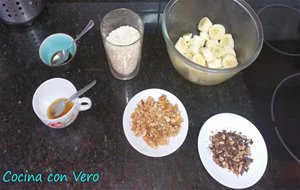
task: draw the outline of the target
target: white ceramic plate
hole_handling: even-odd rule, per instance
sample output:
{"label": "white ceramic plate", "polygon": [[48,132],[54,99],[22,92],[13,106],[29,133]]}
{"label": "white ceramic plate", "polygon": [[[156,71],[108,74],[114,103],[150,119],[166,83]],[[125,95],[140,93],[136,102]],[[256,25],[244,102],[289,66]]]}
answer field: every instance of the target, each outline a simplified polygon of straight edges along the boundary
{"label": "white ceramic plate", "polygon": [[[166,156],[176,151],[183,143],[187,135],[188,129],[188,116],[185,108],[179,99],[174,95],[167,91],[159,89],[148,89],[143,91],[142,91],[135,95],[129,102],[126,107],[124,111],[123,118],[123,127],[125,135],[130,144],[139,152],[145,155],[152,157],[161,157]],[[173,104],[177,104],[180,111],[183,119],[183,124],[182,122],[181,128],[178,135],[173,137],[170,137],[168,145],[163,145],[156,148],[152,148],[144,141],[142,137],[136,137],[131,129],[130,118],[139,101],[143,99],[146,100],[150,95],[157,101],[162,94],[166,95],[168,100]]]}
{"label": "white ceramic plate", "polygon": [[[262,136],[255,126],[251,122],[244,118],[238,115],[230,113],[222,113],[214,116],[210,118],[205,122],[200,131],[198,138],[198,149],[201,161],[208,172],[214,179],[225,186],[236,189],[240,189],[249,187],[253,185],[260,180],[264,173],[267,165],[267,150],[265,142]],[[222,168],[213,161],[212,156],[213,155],[209,147],[211,134],[220,131],[224,129],[228,131],[233,131],[242,132],[242,135],[245,135],[253,140],[253,144],[250,146],[251,150],[251,158],[254,159],[249,168],[248,172],[244,172],[242,176],[237,176],[232,172],[227,169]]]}

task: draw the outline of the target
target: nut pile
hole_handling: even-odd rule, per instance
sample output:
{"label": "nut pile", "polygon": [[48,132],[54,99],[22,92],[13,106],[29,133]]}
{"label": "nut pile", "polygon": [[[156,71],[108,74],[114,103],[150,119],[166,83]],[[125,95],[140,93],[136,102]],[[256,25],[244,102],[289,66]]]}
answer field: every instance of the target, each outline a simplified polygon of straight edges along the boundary
{"label": "nut pile", "polygon": [[138,104],[131,116],[131,120],[132,130],[136,136],[142,136],[146,143],[153,148],[155,148],[160,145],[167,145],[169,141],[169,137],[175,136],[179,133],[183,119],[178,108],[177,104],[173,105],[171,104],[165,95],[161,95],[156,102],[152,96],[148,97],[146,101],[142,99]]}
{"label": "nut pile", "polygon": [[228,132],[224,129],[222,132],[218,132],[210,137],[211,143],[209,147],[213,154],[213,159],[220,167],[227,168],[231,171],[238,176],[243,174],[243,173],[248,171],[250,165],[253,161],[251,157],[251,151],[250,147],[253,143],[252,139],[248,139],[244,134],[243,136],[240,132],[236,134],[236,131],[232,132]]}

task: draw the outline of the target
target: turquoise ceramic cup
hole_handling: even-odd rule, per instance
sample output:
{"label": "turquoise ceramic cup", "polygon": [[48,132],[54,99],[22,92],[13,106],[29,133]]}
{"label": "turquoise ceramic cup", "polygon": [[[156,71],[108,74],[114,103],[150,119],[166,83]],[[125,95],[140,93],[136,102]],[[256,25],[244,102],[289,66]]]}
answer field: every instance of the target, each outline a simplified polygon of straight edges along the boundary
{"label": "turquoise ceramic cup", "polygon": [[68,60],[61,64],[55,65],[51,65],[51,60],[53,56],[55,53],[64,49],[67,49],[69,45],[73,40],[74,39],[70,36],[66,34],[61,33],[57,33],[49,36],[44,40],[40,46],[39,50],[39,54],[40,58],[43,62],[45,64],[48,66],[62,66],[67,64],[71,62],[74,58],[76,54],[77,50],[77,48],[76,43],[73,43],[70,49],[70,55],[68,59]]}

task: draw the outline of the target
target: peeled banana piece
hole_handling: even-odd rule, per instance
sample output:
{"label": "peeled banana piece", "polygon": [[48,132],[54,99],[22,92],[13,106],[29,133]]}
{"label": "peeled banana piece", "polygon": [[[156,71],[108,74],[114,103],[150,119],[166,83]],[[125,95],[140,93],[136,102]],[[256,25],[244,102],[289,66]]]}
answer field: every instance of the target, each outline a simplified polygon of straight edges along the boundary
{"label": "peeled banana piece", "polygon": [[210,62],[208,62],[208,67],[211,68],[217,69],[222,68],[223,64],[222,66],[222,61],[219,57],[218,59],[216,59]]}
{"label": "peeled banana piece", "polygon": [[225,34],[220,40],[220,45],[223,47],[228,46],[234,48],[234,42],[233,38],[231,34]]}
{"label": "peeled banana piece", "polygon": [[192,59],[192,61],[198,64],[203,66],[207,66],[206,63],[206,61],[202,54],[198,53],[199,54],[195,54]]}
{"label": "peeled banana piece", "polygon": [[208,33],[206,32],[200,32],[199,36],[205,40],[206,40],[206,41],[210,39]]}
{"label": "peeled banana piece", "polygon": [[187,43],[184,39],[183,37],[180,37],[178,41],[176,42],[175,47],[181,54],[185,54],[185,52],[186,52],[188,48],[188,44]]}
{"label": "peeled banana piece", "polygon": [[214,25],[210,27],[209,32],[209,37],[214,40],[220,40],[225,34],[225,27],[223,25],[219,24],[214,24]]}
{"label": "peeled banana piece", "polygon": [[199,35],[191,33],[187,33],[180,37],[176,43],[175,48],[188,59],[192,61],[196,64],[214,69],[223,69],[236,67],[238,65],[238,61],[236,57],[236,53],[234,49],[235,43],[232,35],[226,31],[225,27],[221,24],[215,24],[207,17],[203,17],[198,24]]}
{"label": "peeled banana piece", "polygon": [[227,56],[223,57],[222,64],[224,68],[232,68],[237,66],[238,64],[238,62],[235,56],[231,55],[225,55]]}
{"label": "peeled banana piece", "polygon": [[208,17],[203,17],[199,22],[198,27],[199,31],[204,32],[208,32],[210,28],[212,25],[212,23]]}
{"label": "peeled banana piece", "polygon": [[224,49],[220,46],[216,45],[217,46],[212,46],[211,49],[213,55],[217,58],[221,58],[224,54],[225,53]]}
{"label": "peeled banana piece", "polygon": [[226,46],[224,47],[223,48],[224,52],[223,56],[228,55],[232,55],[236,57],[236,55],[235,50],[231,47]]}
{"label": "peeled banana piece", "polygon": [[194,55],[190,52],[185,52],[183,55],[190,60],[192,60],[193,56]]}
{"label": "peeled banana piece", "polygon": [[219,44],[218,40],[214,40],[210,39],[206,41],[205,47],[207,47],[211,49],[211,48],[215,46],[219,46]]}
{"label": "peeled banana piece", "polygon": [[216,58],[213,54],[211,50],[212,49],[210,49],[206,47],[202,48],[201,47],[200,54],[201,52],[207,62],[209,62],[215,60]]}
{"label": "peeled banana piece", "polygon": [[205,42],[205,41],[206,40],[201,37],[197,35],[195,35],[188,41],[188,45],[191,46],[198,46],[199,48],[204,46]]}
{"label": "peeled banana piece", "polygon": [[191,39],[193,34],[192,33],[188,33],[186,34],[185,34],[182,36],[185,41],[186,42],[187,42]]}

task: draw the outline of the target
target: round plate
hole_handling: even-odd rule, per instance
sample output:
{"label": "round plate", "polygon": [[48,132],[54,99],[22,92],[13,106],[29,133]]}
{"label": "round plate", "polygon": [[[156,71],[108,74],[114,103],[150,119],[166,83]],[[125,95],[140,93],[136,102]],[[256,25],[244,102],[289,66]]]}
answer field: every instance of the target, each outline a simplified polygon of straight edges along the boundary
{"label": "round plate", "polygon": [[[244,118],[238,115],[230,113],[222,113],[214,116],[210,118],[205,122],[200,131],[198,138],[198,149],[201,161],[208,172],[214,179],[223,185],[231,188],[240,189],[249,187],[255,184],[263,175],[265,171],[267,164],[267,150],[265,142],[262,136],[255,126],[251,122]],[[214,131],[214,133],[223,130],[240,132],[244,135],[253,140],[253,144],[251,146],[251,158],[253,159],[253,163],[251,163],[247,172],[244,172],[242,176],[237,176],[232,172],[225,168],[221,167],[214,162],[212,158],[213,154],[209,148],[210,141],[210,137]]]}
{"label": "round plate", "polygon": [[[129,102],[126,107],[124,111],[123,118],[123,127],[125,135],[130,144],[139,152],[145,155],[152,157],[161,157],[166,156],[176,151],[183,143],[187,135],[188,129],[188,116],[185,108],[179,99],[174,95],[167,91],[159,89],[147,89],[135,95]],[[177,104],[182,116],[183,120],[180,131],[177,136],[171,137],[169,139],[169,145],[161,145],[156,148],[152,148],[144,141],[142,137],[135,136],[131,129],[130,118],[140,100],[146,100],[150,95],[157,101],[162,94],[166,95],[171,104]]]}

